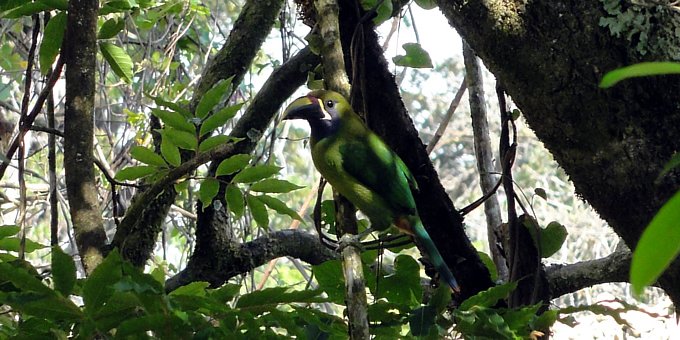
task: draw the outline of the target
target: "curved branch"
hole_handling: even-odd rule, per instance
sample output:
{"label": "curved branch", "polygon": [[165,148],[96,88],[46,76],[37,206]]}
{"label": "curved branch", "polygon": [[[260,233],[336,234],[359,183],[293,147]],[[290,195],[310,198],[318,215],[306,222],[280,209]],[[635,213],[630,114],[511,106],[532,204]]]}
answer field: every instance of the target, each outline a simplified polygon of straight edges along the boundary
{"label": "curved branch", "polygon": [[329,260],[337,259],[337,254],[322,245],[317,235],[298,229],[290,229],[271,233],[236,247],[228,246],[218,250],[214,255],[214,260],[222,264],[218,269],[208,264],[193,261],[182,271],[166,281],[166,290],[171,291],[179,287],[195,281],[208,281],[213,286],[218,286],[237,275],[244,274],[264,264],[273,259],[287,256],[299,259],[313,265],[317,265]]}

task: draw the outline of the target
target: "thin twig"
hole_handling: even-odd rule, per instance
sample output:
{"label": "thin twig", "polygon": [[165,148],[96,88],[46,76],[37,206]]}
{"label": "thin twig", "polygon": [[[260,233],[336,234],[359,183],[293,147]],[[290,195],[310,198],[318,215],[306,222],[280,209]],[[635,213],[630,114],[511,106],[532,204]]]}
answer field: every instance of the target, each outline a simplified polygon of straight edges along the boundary
{"label": "thin twig", "polygon": [[467,88],[467,82],[463,79],[462,83],[450,105],[444,118],[437,129],[432,139],[428,144],[426,150],[427,154],[431,153],[443,135],[464,94]]}

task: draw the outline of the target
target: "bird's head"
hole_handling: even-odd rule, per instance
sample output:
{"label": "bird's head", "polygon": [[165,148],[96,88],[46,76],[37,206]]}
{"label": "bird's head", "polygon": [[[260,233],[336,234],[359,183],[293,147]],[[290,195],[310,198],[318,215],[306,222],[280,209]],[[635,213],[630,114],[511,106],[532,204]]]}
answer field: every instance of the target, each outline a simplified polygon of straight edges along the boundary
{"label": "bird's head", "polygon": [[337,92],[324,90],[315,90],[304,96],[296,99],[286,108],[283,119],[304,119],[309,121],[318,120],[322,120],[331,121],[340,117],[343,112],[351,107],[345,98]]}
{"label": "bird's head", "polygon": [[303,119],[309,122],[312,132],[313,139],[321,139],[333,133],[339,128],[341,119],[344,114],[352,111],[351,106],[343,96],[337,92],[324,90],[315,90],[304,96],[296,99],[285,110],[283,120],[298,119]]}

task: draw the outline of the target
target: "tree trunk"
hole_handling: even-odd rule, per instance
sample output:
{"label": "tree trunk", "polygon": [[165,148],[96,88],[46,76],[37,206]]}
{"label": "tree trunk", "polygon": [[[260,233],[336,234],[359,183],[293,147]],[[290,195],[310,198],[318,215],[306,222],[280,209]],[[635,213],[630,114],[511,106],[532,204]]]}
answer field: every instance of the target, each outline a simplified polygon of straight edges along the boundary
{"label": "tree trunk", "polygon": [[[644,46],[645,58],[639,56],[640,46],[612,36],[607,28],[599,26],[601,18],[608,15],[600,1],[483,1],[437,0],[442,12],[503,84],[537,135],[574,182],[577,192],[586,199],[633,250],[645,227],[660,207],[680,186],[680,171],[676,170],[657,183],[656,179],[663,166],[680,147],[680,114],[677,102],[677,95],[680,85],[673,76],[645,78],[627,81],[607,90],[599,89],[597,85],[605,72],[643,60],[665,60],[664,48],[655,48],[650,44],[657,39],[649,38],[650,46]],[[680,301],[680,284],[680,266],[677,260],[658,281],[676,304]],[[652,20],[650,25],[654,25],[671,24],[667,21]]]}

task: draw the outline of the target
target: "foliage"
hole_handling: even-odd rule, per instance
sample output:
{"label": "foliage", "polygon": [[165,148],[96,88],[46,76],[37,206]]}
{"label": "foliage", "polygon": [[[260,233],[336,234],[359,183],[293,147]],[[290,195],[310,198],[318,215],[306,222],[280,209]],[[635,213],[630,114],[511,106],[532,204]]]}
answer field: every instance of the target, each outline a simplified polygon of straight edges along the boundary
{"label": "foliage", "polygon": [[2,318],[0,326],[0,333],[7,337],[55,337],[104,338],[147,337],[148,332],[159,338],[184,338],[193,336],[200,338],[257,338],[263,335],[277,337],[305,337],[311,334],[324,334],[337,338],[346,333],[344,321],[308,306],[327,302],[318,290],[295,291],[285,287],[269,288],[240,295],[241,285],[228,284],[216,289],[208,289],[208,282],[194,282],[168,293],[164,291],[162,269],[158,268],[148,275],[123,260],[114,249],[88,278],[77,280],[73,259],[56,247],[53,251],[51,280],[42,281],[33,267],[20,265],[19,259],[11,261],[6,258],[0,263],[0,303],[11,306],[10,315],[21,313],[22,321],[12,318]]}
{"label": "foliage", "polygon": [[680,63],[666,62],[645,62],[623,67],[606,73],[602,79],[599,86],[602,88],[608,88],[613,86],[623,80],[636,77],[642,77],[658,75],[679,74],[680,72]]}

